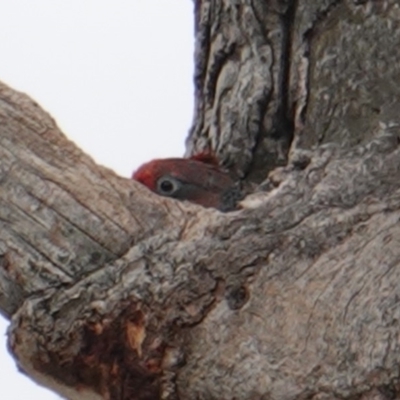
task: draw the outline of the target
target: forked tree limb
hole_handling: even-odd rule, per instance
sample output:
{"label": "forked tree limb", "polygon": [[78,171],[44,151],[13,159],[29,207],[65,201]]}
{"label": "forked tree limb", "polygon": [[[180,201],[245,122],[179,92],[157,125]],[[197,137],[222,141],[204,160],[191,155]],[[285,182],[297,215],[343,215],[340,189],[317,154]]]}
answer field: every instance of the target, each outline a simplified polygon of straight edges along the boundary
{"label": "forked tree limb", "polygon": [[398,301],[399,285],[400,151],[396,129],[387,127],[375,141],[348,151],[329,144],[312,153],[295,153],[292,164],[270,176],[271,191],[255,193],[244,201],[241,210],[227,214],[159,197],[93,163],[59,132],[54,122],[31,101],[3,86],[1,94],[2,226],[0,237],[3,250],[1,276],[3,314],[12,315],[10,346],[21,368],[35,379],[70,399],[133,399],[180,398],[184,399],[307,398],[323,393],[330,398],[340,398],[350,393],[366,394],[385,388],[395,388],[399,350],[398,333]]}
{"label": "forked tree limb", "polygon": [[261,182],[276,165],[289,164],[273,171],[257,192],[245,198],[239,210],[227,214],[160,197],[96,164],[63,136],[52,119],[24,95],[0,85],[0,311],[11,320],[8,342],[20,368],[33,378],[69,399],[229,399],[391,399],[399,397],[399,229],[400,208],[399,87],[400,65],[398,53],[400,15],[397,0],[367,1],[269,1],[197,0],[196,5],[196,115],[188,143],[188,154],[211,147],[222,162],[239,176]]}

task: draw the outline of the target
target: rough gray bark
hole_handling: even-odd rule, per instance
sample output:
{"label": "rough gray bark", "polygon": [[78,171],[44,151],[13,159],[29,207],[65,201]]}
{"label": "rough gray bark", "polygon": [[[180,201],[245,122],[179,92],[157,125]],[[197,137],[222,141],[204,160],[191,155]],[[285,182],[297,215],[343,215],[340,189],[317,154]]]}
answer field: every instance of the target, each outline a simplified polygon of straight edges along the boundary
{"label": "rough gray bark", "polygon": [[398,0],[291,0],[279,1],[241,0],[196,0],[196,6],[196,113],[193,128],[187,141],[188,154],[211,147],[224,163],[240,175],[259,181],[265,179],[265,174],[276,166],[286,164],[288,147],[294,136],[297,146],[309,148],[315,145],[334,141],[348,147],[372,138],[382,122],[400,122],[399,104],[400,90],[400,58],[398,49],[400,41],[400,14]]}
{"label": "rough gray bark", "polygon": [[11,319],[9,343],[19,365],[28,375],[69,399],[390,399],[400,397],[399,375],[400,211],[400,144],[399,114],[400,86],[393,84],[400,75],[400,9],[396,1],[200,1],[196,2],[197,65],[196,70],[196,118],[188,142],[188,153],[211,147],[228,168],[249,180],[260,181],[273,167],[289,163],[272,171],[257,192],[247,197],[236,212],[224,213],[160,197],[96,164],[61,135],[53,120],[25,96],[0,85],[0,225],[0,310]]}

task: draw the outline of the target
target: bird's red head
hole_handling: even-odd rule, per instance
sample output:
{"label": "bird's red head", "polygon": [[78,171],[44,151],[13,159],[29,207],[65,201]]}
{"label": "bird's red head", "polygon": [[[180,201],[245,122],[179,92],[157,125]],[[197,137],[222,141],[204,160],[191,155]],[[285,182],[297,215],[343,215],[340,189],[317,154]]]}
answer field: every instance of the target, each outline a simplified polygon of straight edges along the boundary
{"label": "bird's red head", "polygon": [[223,199],[225,194],[234,186],[234,182],[228,174],[219,168],[217,159],[213,156],[207,153],[201,153],[187,159],[181,158],[159,159],[151,161],[143,165],[132,175],[132,179],[137,180],[154,192],[160,195],[174,198],[180,200],[187,200],[201,205],[205,207],[212,207],[220,209],[224,209],[225,205]]}

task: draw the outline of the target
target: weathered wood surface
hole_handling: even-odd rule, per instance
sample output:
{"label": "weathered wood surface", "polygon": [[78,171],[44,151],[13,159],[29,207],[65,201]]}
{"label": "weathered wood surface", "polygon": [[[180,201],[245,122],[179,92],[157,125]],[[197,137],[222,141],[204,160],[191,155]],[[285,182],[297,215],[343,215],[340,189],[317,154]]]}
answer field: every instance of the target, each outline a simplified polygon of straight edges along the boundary
{"label": "weathered wood surface", "polygon": [[287,160],[287,150],[292,138],[296,138],[301,148],[334,141],[347,147],[373,138],[380,122],[394,121],[400,123],[399,103],[400,93],[400,56],[398,51],[400,40],[400,8],[398,0],[242,0],[196,0],[196,55],[195,86],[196,112],[193,126],[187,142],[188,154],[211,147],[222,161],[241,176],[246,176],[259,181],[264,179],[266,173],[277,165],[284,165]]}
{"label": "weathered wood surface", "polygon": [[0,309],[11,321],[8,341],[20,367],[35,379],[69,399],[344,399],[392,399],[400,396],[398,369],[399,362],[400,158],[398,109],[400,90],[394,83],[400,74],[400,56],[394,45],[400,41],[400,13],[397,1],[234,2],[236,1],[196,1],[197,34],[196,117],[188,143],[188,153],[211,146],[223,162],[239,175],[259,181],[273,166],[290,163],[273,171],[257,192],[244,199],[241,210],[224,213],[162,198],[96,164],[63,136],[51,118],[25,96],[0,85]]}

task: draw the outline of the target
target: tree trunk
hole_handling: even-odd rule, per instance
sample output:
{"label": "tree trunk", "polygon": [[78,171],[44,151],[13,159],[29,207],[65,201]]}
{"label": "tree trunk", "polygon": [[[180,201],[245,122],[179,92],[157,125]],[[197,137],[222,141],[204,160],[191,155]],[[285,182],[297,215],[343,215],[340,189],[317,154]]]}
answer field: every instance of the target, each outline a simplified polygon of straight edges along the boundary
{"label": "tree trunk", "polygon": [[62,135],[52,119],[26,96],[0,85],[0,311],[11,320],[8,343],[20,368],[37,381],[68,399],[172,399],[237,400],[344,399],[394,399],[400,397],[399,368],[400,222],[400,84],[400,9],[398,1],[315,0],[277,1],[196,0],[196,115],[187,144],[188,154],[211,148],[225,167],[242,180],[261,183],[257,191],[243,200],[238,211],[227,213],[157,196],[136,183],[95,164]]}

